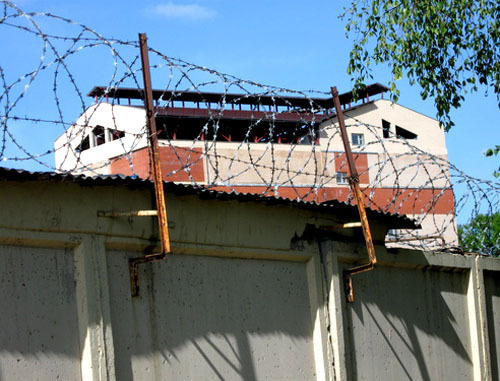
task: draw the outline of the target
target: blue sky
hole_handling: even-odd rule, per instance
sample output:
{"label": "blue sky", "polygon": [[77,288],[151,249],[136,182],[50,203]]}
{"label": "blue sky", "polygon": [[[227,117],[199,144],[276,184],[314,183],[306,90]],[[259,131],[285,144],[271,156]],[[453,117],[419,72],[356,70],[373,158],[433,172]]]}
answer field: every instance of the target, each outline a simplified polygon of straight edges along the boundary
{"label": "blue sky", "polygon": [[[69,18],[87,25],[106,37],[124,40],[136,40],[138,31],[147,33],[150,46],[170,56],[262,83],[299,90],[310,89],[326,91],[334,84],[342,92],[351,89],[351,83],[346,73],[348,54],[352,41],[346,40],[343,22],[337,18],[349,1],[269,1],[255,0],[251,2],[223,0],[175,1],[57,1],[21,0],[16,4],[25,11],[48,12]],[[487,148],[500,143],[500,114],[495,95],[484,96],[485,88],[470,96],[462,107],[451,114],[457,126],[447,134],[447,145],[451,162],[471,176],[493,180],[491,173],[499,166],[500,158],[488,159],[483,154]],[[24,60],[37,59],[40,50],[20,51],[19,46],[31,47],[14,35],[0,31],[4,52],[0,60],[5,72],[21,68]],[[410,86],[404,78],[399,83],[401,96],[398,103],[433,117],[435,112],[432,100],[424,101],[420,99],[418,86]],[[103,74],[110,64],[103,61],[103,73],[94,66],[86,71],[86,63],[73,63],[81,66],[80,75],[84,78],[82,91],[86,93],[92,85],[102,84]],[[52,143],[50,135],[40,132],[31,135],[40,152],[46,147],[50,150]],[[375,70],[374,82],[388,83],[388,70],[382,67]],[[31,163],[7,163],[30,169],[39,169]],[[68,26],[62,24],[54,26],[61,35]],[[41,96],[32,109],[43,108],[43,100]],[[14,58],[18,53],[20,57],[29,57],[22,60]],[[66,119],[74,118],[70,113]]]}

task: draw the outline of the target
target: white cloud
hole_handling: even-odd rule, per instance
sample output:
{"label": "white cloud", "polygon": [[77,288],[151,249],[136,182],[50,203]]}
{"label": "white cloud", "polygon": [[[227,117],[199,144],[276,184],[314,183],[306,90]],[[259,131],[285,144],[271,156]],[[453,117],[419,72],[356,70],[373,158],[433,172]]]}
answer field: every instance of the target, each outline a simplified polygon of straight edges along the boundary
{"label": "white cloud", "polygon": [[164,17],[168,18],[172,18],[188,20],[195,20],[210,19],[216,16],[216,12],[213,10],[199,5],[193,4],[189,4],[183,5],[170,2],[166,4],[162,4],[158,5],[151,9],[151,13]]}

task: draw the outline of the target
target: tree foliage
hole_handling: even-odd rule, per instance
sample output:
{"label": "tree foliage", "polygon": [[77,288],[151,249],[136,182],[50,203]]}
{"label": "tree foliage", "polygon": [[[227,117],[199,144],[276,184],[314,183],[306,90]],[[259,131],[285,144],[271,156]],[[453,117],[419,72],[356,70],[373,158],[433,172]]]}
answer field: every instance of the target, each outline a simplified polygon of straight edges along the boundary
{"label": "tree foliage", "polygon": [[447,130],[454,125],[449,116],[451,107],[458,108],[468,92],[477,91],[480,83],[492,88],[500,101],[500,6],[497,0],[352,0],[352,5],[341,16],[346,23],[347,35],[356,39],[350,55],[348,72],[355,80],[355,88],[360,89],[371,77],[371,65],[382,63],[389,64],[392,72],[391,89],[395,102],[399,94],[395,81],[406,75],[412,84],[419,83],[422,89],[421,98],[434,97],[438,118]]}
{"label": "tree foliage", "polygon": [[479,214],[467,224],[459,226],[458,232],[459,234],[460,245],[462,249],[467,251],[478,252],[495,256],[500,256],[500,211],[491,215]]}
{"label": "tree foliage", "polygon": [[[489,149],[486,151],[485,155],[488,156],[497,156],[500,152],[500,145],[496,145],[495,148]],[[497,178],[500,177],[500,167],[492,174]]]}

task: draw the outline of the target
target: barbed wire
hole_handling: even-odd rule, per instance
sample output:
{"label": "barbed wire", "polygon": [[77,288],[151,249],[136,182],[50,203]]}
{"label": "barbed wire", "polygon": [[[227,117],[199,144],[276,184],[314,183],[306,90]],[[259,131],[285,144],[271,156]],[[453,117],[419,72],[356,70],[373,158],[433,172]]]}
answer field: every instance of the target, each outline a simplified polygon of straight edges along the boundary
{"label": "barbed wire", "polygon": [[[262,84],[171,57],[153,48],[149,48],[152,77],[161,90],[156,91],[156,118],[165,179],[221,190],[271,195],[321,203],[332,199],[354,203],[346,180],[347,165],[334,112],[325,100],[332,95],[328,92],[311,90],[302,91]],[[0,164],[25,168],[92,175],[117,173],[134,176],[150,177],[147,149],[147,131],[141,93],[142,74],[138,42],[107,38],[85,25],[50,13],[24,12],[10,1],[1,1],[0,29],[27,41],[26,45],[37,46],[39,55],[33,54],[20,65],[13,65],[13,57],[5,54],[0,66],[1,110]],[[367,207],[383,212],[406,214],[421,224],[422,230],[391,230],[387,240],[387,245],[430,249],[455,250],[459,246],[458,235],[471,234],[477,215],[487,215],[485,232],[494,224],[493,216],[500,212],[500,184],[469,176],[448,161],[443,134],[435,122],[420,130],[407,126],[406,134],[394,123],[384,126],[382,119],[392,119],[391,112],[378,99],[350,105],[345,102],[344,118],[354,144],[354,154]],[[498,255],[500,241],[486,233],[471,247],[464,241],[462,249]],[[65,25],[65,35],[41,27],[51,22]],[[462,228],[457,225],[456,215],[467,215],[469,224]],[[443,144],[426,144],[426,133]],[[100,70],[91,70],[92,65]]]}

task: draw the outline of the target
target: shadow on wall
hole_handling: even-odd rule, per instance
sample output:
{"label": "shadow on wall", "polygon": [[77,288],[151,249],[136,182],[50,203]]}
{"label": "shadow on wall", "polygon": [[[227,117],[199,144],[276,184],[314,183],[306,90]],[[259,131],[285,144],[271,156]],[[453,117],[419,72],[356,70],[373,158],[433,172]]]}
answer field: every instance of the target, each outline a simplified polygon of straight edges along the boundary
{"label": "shadow on wall", "polygon": [[78,332],[77,307],[75,296],[74,268],[72,250],[33,248],[0,245],[0,298],[1,302],[0,327],[0,380],[32,380],[35,374],[40,379],[60,379],[71,380],[80,374],[80,345]]}
{"label": "shadow on wall", "polygon": [[490,356],[492,371],[492,378],[495,380],[500,380],[500,299],[500,275],[498,272],[490,271],[484,271],[484,277],[486,300],[486,309],[488,325]]}
{"label": "shadow on wall", "polygon": [[435,380],[442,379],[472,379],[473,375],[467,303],[467,290],[468,274],[464,272],[455,272],[430,269],[409,269],[378,266],[376,270],[355,278],[355,286],[356,302],[348,307],[350,372],[353,379]]}
{"label": "shadow on wall", "polygon": [[[116,374],[118,380],[146,379],[284,379],[315,379],[315,370],[312,337],[312,317],[309,304],[308,282],[305,263],[184,256],[169,256],[168,261],[141,266],[141,297],[131,299],[128,266],[128,253],[111,252],[107,255]],[[73,250],[0,246],[0,292],[2,304],[0,342],[0,379],[31,379],[35,373],[42,379],[75,379],[80,373],[80,362],[83,345],[80,341],[75,288],[75,268]]]}
{"label": "shadow on wall", "polygon": [[117,379],[126,380],[150,378],[163,379],[241,379],[249,380],[262,379],[315,379],[315,372],[306,265],[301,263],[171,255],[166,262],[158,262],[141,267],[141,296],[131,300],[126,253],[110,252],[108,260]]}

